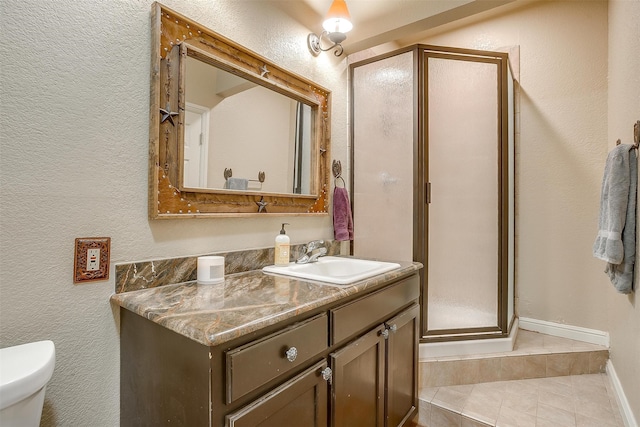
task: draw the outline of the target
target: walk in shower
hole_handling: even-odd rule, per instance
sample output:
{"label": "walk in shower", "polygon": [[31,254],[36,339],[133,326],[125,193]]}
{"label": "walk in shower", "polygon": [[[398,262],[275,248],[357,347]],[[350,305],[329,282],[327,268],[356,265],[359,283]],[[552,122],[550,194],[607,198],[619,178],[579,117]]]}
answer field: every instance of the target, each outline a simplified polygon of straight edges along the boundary
{"label": "walk in shower", "polygon": [[506,53],[417,45],[350,65],[351,100],[352,182],[354,225],[354,256],[421,261],[425,267],[422,273],[422,342],[436,342],[508,337],[514,321],[514,185],[514,82]]}

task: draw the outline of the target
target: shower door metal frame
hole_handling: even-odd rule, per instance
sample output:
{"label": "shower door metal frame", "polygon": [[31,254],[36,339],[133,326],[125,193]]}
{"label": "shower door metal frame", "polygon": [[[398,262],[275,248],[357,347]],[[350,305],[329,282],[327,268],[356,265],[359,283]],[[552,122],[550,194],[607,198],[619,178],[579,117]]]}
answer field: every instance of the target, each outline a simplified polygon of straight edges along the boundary
{"label": "shower door metal frame", "polygon": [[[418,126],[420,131],[418,173],[423,179],[421,186],[424,190],[417,195],[414,206],[417,220],[420,224],[415,228],[414,259],[423,263],[424,269],[422,288],[422,342],[448,341],[504,337],[509,334],[513,319],[508,319],[508,271],[509,217],[508,136],[507,81],[508,53],[495,52],[425,45],[418,45],[420,52],[418,82],[420,117]],[[428,310],[427,297],[428,293],[429,245],[427,236],[429,223],[429,158],[428,63],[429,58],[466,61],[496,64],[497,74],[496,91],[498,109],[497,126],[498,131],[496,148],[498,160],[498,200],[497,213],[498,227],[497,304],[497,327],[476,327],[453,329],[430,330],[428,323]]]}
{"label": "shower door metal frame", "polygon": [[[421,310],[421,342],[432,342],[504,337],[508,335],[516,315],[508,318],[508,280],[509,212],[508,139],[507,80],[508,54],[499,52],[485,51],[421,44],[417,44],[353,63],[349,66],[350,92],[350,100],[354,99],[354,72],[355,68],[409,52],[413,53],[413,178],[413,260],[424,264],[424,269],[420,270],[421,292],[420,300]],[[428,120],[426,84],[426,53],[433,56],[462,58],[478,61],[490,61],[498,64],[498,78],[497,91],[499,111],[498,160],[499,164],[498,191],[498,215],[499,221],[498,288],[498,328],[476,328],[429,331],[427,323],[427,303],[428,241],[426,234],[428,227],[428,206],[427,202],[428,182]],[[354,194],[354,122],[350,119],[350,192]],[[354,104],[350,101],[350,118],[354,117]],[[353,212],[356,201],[354,196],[351,201]],[[353,255],[353,241],[351,241],[351,252]]]}

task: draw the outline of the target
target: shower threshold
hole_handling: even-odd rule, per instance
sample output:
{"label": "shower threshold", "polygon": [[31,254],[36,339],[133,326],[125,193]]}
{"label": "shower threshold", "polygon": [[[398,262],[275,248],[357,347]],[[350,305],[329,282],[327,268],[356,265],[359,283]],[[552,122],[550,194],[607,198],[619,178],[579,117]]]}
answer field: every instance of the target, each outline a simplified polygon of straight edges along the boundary
{"label": "shower threshold", "polygon": [[419,356],[420,360],[444,357],[472,355],[494,353],[512,352],[518,331],[518,317],[513,322],[509,336],[500,338],[474,339],[468,340],[421,343],[419,347]]}

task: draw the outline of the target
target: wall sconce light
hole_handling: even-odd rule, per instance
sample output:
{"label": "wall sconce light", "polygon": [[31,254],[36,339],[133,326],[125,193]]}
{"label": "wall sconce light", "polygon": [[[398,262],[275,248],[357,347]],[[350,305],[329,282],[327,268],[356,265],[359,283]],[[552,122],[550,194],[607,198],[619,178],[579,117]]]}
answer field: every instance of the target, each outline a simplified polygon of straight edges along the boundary
{"label": "wall sconce light", "polygon": [[[324,31],[319,36],[313,33],[309,34],[307,40],[309,49],[314,56],[320,55],[320,52],[328,51],[335,48],[334,55],[339,57],[344,50],[341,44],[346,38],[346,33],[353,28],[345,0],[334,0],[330,7],[323,25]],[[328,38],[333,45],[326,48],[322,47],[322,38]]]}

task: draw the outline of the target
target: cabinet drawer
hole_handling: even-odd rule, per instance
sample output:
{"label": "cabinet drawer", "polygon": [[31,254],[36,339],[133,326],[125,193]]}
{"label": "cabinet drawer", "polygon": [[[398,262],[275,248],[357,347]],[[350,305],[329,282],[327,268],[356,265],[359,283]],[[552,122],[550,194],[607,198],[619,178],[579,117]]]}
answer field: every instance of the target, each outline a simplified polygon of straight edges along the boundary
{"label": "cabinet drawer", "polygon": [[[227,403],[230,403],[296,367],[328,348],[328,324],[326,314],[322,314],[306,321],[283,330],[265,338],[227,352],[226,356],[227,386]],[[290,349],[289,358],[286,354]]]}
{"label": "cabinet drawer", "polygon": [[332,345],[370,328],[377,323],[385,320],[389,316],[411,302],[419,298],[420,293],[419,284],[419,277],[415,275],[405,280],[338,308],[331,310],[332,325],[331,330]]}

